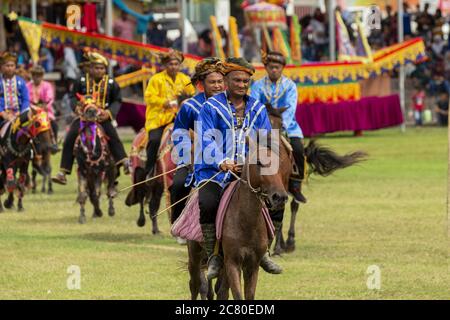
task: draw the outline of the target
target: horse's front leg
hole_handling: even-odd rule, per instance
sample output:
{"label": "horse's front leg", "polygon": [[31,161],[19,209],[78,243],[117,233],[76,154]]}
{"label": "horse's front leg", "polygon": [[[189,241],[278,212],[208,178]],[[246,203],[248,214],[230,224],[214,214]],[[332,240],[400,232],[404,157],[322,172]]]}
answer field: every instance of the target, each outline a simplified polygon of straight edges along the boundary
{"label": "horse's front leg", "polygon": [[280,228],[280,229],[275,236],[275,243],[274,248],[273,255],[281,255],[284,251],[284,247],[285,245],[282,230],[282,228]]}
{"label": "horse's front leg", "polygon": [[8,192],[8,196],[4,203],[4,207],[8,209],[11,209],[13,207],[14,203],[14,196],[13,192]]}
{"label": "horse's front leg", "polygon": [[158,184],[155,184],[152,188],[152,193],[151,198],[149,204],[149,214],[151,218],[152,222],[152,234],[159,234],[160,232],[159,227],[158,229],[157,213],[160,206],[162,196],[163,192],[163,186]]}
{"label": "horse's front leg", "polygon": [[[229,290],[230,288],[228,282],[226,271],[224,269],[223,267],[219,274],[218,278],[215,285],[215,291],[217,296],[217,300],[229,300]],[[212,296],[212,295],[213,294],[209,295]],[[212,300],[212,299],[213,298],[209,299]]]}
{"label": "horse's front leg", "polygon": [[295,227],[296,217],[299,209],[299,205],[297,202],[293,201],[291,203],[291,214],[290,225],[288,233],[288,239],[287,239],[285,248],[286,252],[291,252],[295,250]]}
{"label": "horse's front leg", "polygon": [[254,261],[252,261],[252,263],[245,266],[244,269],[243,275],[244,281],[244,292],[245,300],[253,300],[255,299],[255,295],[258,276],[259,268],[259,264]]}
{"label": "horse's front leg", "polygon": [[78,173],[78,194],[77,201],[80,205],[80,210],[79,223],[82,224],[86,223],[85,209],[85,205],[88,197],[86,185],[86,180],[84,176],[80,173]]}
{"label": "horse's front leg", "polygon": [[109,216],[114,216],[115,214],[114,202],[114,198],[117,194],[115,183],[116,178],[115,169],[114,167],[110,167],[108,171],[107,182],[107,194],[109,202],[108,213]]}
{"label": "horse's front leg", "polygon": [[243,299],[241,291],[241,272],[239,264],[236,261],[229,258],[225,258],[226,272],[227,279],[233,296],[234,300],[241,300]]}
{"label": "horse's front leg", "polygon": [[103,216],[103,213],[100,207],[100,201],[99,201],[101,186],[101,178],[99,177],[91,177],[91,179],[98,179],[90,185],[89,192],[90,200],[94,208],[93,218],[98,218]]}
{"label": "horse's front leg", "polygon": [[32,192],[33,194],[36,193],[36,184],[37,186],[36,180],[37,172],[35,168],[33,166],[32,173],[32,178],[31,183],[32,181]]}

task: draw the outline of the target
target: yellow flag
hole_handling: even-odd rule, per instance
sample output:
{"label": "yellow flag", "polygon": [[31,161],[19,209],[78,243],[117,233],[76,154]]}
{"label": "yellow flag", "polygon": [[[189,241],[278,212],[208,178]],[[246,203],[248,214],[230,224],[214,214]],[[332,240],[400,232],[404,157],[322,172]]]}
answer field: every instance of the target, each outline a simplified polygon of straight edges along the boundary
{"label": "yellow flag", "polygon": [[18,21],[21,31],[26,42],[29,50],[29,52],[34,64],[37,64],[39,59],[39,51],[41,42],[42,28],[41,24],[36,23],[23,19],[19,19]]}
{"label": "yellow flag", "polygon": [[231,57],[240,57],[240,41],[238,35],[238,29],[236,21],[236,19],[237,18],[229,16],[229,37],[230,49],[228,55]]}

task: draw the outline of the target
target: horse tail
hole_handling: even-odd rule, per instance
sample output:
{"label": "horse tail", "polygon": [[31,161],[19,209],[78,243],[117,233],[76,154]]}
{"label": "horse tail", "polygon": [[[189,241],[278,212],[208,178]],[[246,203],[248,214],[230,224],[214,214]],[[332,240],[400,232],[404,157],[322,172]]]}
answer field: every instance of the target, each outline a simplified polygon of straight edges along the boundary
{"label": "horse tail", "polygon": [[336,170],[345,168],[353,165],[362,161],[366,160],[368,154],[363,151],[357,151],[343,155],[340,155],[328,148],[320,145],[314,140],[311,140],[308,145],[305,149],[305,154],[307,161],[311,168],[310,173],[315,173],[325,177],[335,172]]}

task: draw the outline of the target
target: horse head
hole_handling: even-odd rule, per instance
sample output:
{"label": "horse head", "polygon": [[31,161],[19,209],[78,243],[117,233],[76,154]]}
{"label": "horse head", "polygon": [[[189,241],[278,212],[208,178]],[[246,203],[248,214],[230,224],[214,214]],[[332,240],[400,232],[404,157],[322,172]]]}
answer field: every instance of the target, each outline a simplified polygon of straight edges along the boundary
{"label": "horse head", "polygon": [[80,103],[77,107],[77,111],[80,116],[80,141],[83,151],[87,154],[90,159],[93,154],[97,154],[101,156],[101,151],[96,147],[101,147],[100,143],[97,143],[99,138],[97,134],[98,123],[100,110],[98,104],[97,99],[97,95],[81,95],[77,94],[77,98],[79,99]]}
{"label": "horse head", "polygon": [[286,173],[284,169],[280,167],[280,157],[279,148],[280,150],[279,134],[279,130],[273,130],[273,133],[265,134],[258,133],[256,137],[248,137],[249,149],[249,155],[244,166],[243,178],[247,180],[248,184],[252,191],[258,195],[265,203],[268,209],[273,210],[278,210],[283,209],[288,199],[288,195],[286,191],[284,182]]}
{"label": "horse head", "polygon": [[282,128],[282,113],[288,109],[287,107],[275,108],[269,103],[266,103],[265,105],[270,118],[271,125],[273,129],[277,129],[281,130]]}

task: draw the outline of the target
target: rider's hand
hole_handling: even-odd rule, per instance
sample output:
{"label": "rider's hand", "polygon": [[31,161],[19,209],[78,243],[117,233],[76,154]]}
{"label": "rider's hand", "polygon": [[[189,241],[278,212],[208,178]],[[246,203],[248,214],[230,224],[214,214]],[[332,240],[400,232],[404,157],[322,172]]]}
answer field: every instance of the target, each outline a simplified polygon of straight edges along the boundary
{"label": "rider's hand", "polygon": [[100,110],[98,117],[99,122],[103,122],[109,120],[110,118],[110,113],[108,111],[104,110]]}
{"label": "rider's hand", "polygon": [[234,163],[233,161],[227,160],[220,164],[220,169],[223,171],[232,171],[238,173],[242,171],[242,165]]}

